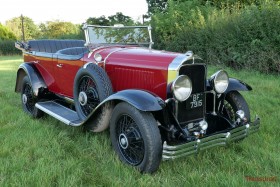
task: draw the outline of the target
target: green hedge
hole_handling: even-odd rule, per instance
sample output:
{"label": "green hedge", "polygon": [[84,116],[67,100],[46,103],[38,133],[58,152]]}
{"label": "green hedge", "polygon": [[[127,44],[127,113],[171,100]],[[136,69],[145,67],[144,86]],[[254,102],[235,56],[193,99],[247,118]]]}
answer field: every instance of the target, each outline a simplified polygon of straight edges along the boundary
{"label": "green hedge", "polygon": [[195,1],[188,1],[181,3],[175,3],[171,1],[168,11],[165,13],[159,13],[155,14],[152,20],[155,28],[155,42],[158,43],[157,48],[181,52],[191,50],[203,58],[207,63],[220,64],[237,68],[242,68],[253,69],[267,73],[280,73],[280,7],[276,4],[265,4],[258,6],[253,5],[242,8],[238,6],[223,9],[219,9],[209,6],[201,6]]}
{"label": "green hedge", "polygon": [[21,51],[19,49],[15,48],[15,41],[0,41],[0,55],[17,55],[21,54]]}

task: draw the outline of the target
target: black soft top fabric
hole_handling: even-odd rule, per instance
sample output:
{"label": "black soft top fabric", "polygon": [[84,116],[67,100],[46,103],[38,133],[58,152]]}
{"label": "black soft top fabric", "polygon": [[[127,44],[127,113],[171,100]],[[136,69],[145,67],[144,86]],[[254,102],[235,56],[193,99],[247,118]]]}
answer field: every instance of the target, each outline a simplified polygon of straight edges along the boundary
{"label": "black soft top fabric", "polygon": [[83,40],[31,40],[28,42],[29,50],[31,51],[38,52],[55,53],[60,50],[68,48],[79,47],[84,47],[85,41]]}

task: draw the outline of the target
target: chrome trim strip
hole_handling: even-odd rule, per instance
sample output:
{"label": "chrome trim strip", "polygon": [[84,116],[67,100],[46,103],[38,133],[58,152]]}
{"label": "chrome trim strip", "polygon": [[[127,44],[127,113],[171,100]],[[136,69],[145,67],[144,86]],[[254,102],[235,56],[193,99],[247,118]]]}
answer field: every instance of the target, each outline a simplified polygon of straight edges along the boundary
{"label": "chrome trim strip", "polygon": [[[91,51],[93,53],[100,49],[104,48],[106,48],[107,50],[108,46],[99,46],[95,48]],[[105,50],[106,49],[104,49],[104,50]]]}
{"label": "chrome trim strip", "polygon": [[218,146],[225,146],[234,141],[244,138],[253,133],[259,130],[260,124],[260,120],[256,115],[256,117],[255,121],[250,124],[245,125],[231,130],[229,132],[216,134],[205,138],[198,139],[195,141],[189,142],[184,144],[172,146],[167,144],[165,140],[163,147],[162,156],[162,160],[167,160],[174,159],[185,156],[197,153],[202,150],[203,150]]}
{"label": "chrome trim strip", "polygon": [[202,60],[201,58],[195,55],[194,55],[192,51],[188,51],[187,53],[178,55],[178,56],[174,58],[172,62],[169,64],[168,69],[168,73],[167,84],[171,83],[179,74],[179,69],[185,64],[194,64],[195,59],[199,59]]}
{"label": "chrome trim strip", "polygon": [[148,29],[148,31],[150,40],[149,45],[149,49],[152,49],[152,46],[154,43],[152,39],[152,35],[151,30],[152,32],[152,28],[149,24]]}

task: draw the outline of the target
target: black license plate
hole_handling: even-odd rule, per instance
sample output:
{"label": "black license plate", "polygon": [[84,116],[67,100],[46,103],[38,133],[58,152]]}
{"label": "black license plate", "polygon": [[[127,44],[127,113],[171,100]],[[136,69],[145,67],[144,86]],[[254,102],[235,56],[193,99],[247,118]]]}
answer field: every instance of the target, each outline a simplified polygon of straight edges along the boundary
{"label": "black license plate", "polygon": [[205,100],[204,93],[195,93],[197,94],[192,94],[186,101],[186,109],[190,110],[198,108],[203,107],[204,101]]}

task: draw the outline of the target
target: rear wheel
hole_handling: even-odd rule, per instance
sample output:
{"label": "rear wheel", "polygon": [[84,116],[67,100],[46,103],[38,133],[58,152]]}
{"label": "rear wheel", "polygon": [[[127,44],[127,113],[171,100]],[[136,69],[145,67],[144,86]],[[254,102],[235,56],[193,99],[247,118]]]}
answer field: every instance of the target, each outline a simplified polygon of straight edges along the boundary
{"label": "rear wheel", "polygon": [[250,111],[247,103],[243,96],[238,92],[236,91],[232,91],[227,94],[225,98],[224,105],[223,114],[232,122],[236,121],[236,112],[239,110],[243,110],[245,114],[247,121],[250,121]]}
{"label": "rear wheel", "polygon": [[28,76],[26,75],[23,79],[22,84],[21,95],[21,99],[23,110],[28,114],[34,118],[38,118],[42,117],[44,113],[42,111],[35,107],[36,102],[37,104],[38,99],[34,94],[33,90],[32,85]]}
{"label": "rear wheel", "polygon": [[118,155],[121,161],[135,167],[142,172],[151,173],[157,170],[159,166],[161,160],[162,150],[162,143],[161,138],[157,124],[152,114],[148,112],[144,112],[140,111],[131,105],[123,102],[117,105],[113,111],[112,117],[110,121],[110,135],[112,143],[114,149]]}

